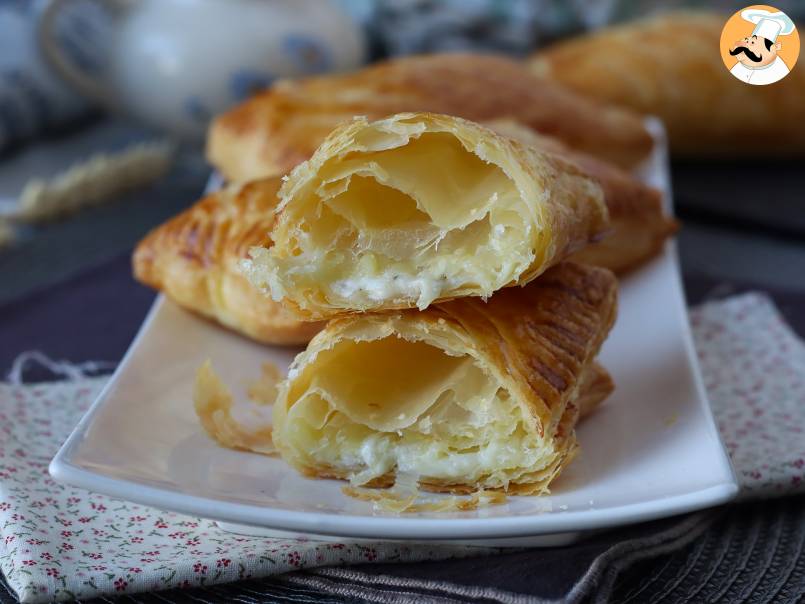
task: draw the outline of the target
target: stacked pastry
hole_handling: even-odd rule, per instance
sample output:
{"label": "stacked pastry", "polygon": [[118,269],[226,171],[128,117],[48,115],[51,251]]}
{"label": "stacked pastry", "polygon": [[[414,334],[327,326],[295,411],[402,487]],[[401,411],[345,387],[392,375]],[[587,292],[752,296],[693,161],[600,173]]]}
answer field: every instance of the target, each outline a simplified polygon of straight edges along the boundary
{"label": "stacked pastry", "polygon": [[[507,115],[477,114],[487,125],[440,113],[402,113],[377,119],[351,116],[322,140],[294,130],[305,125],[328,124],[355,113],[384,113],[375,89],[393,98],[388,105],[436,103],[432,95],[401,92],[394,87],[415,74],[424,90],[446,89],[444,66],[472,65],[452,57],[400,60],[356,74],[283,85],[219,120],[212,133],[211,156],[227,158],[223,168],[230,178],[258,179],[226,187],[151,233],[134,252],[135,275],[183,305],[266,343],[302,343],[318,330],[275,391],[263,387],[260,404],[273,403],[273,427],[268,430],[239,425],[231,417],[232,397],[207,365],[199,373],[195,405],[206,430],[222,444],[265,453],[274,450],[304,475],[350,480],[353,495],[389,499],[366,487],[391,487],[396,511],[416,509],[417,489],[476,494],[462,506],[493,500],[502,493],[542,494],[578,450],[574,429],[580,417],[612,392],[613,382],[595,358],[615,319],[617,282],[611,271],[632,268],[657,252],[675,224],[662,213],[659,195],[617,167],[584,152],[574,127],[552,129],[576,148],[532,130]],[[558,114],[570,94],[547,85],[536,92],[546,105],[513,116],[547,128],[535,115]],[[318,148],[283,179],[275,173],[294,145],[300,158],[319,142]],[[319,105],[312,94],[295,103],[285,95],[294,86],[322,92]],[[454,114],[464,113],[461,100],[446,91],[439,107]],[[237,121],[250,124],[240,132],[230,131],[225,146],[220,129]],[[619,127],[631,114],[615,112],[612,142],[624,133]],[[577,120],[596,121],[579,100]],[[607,137],[607,120],[596,123],[598,135]],[[239,161],[235,151],[240,135],[244,152]],[[339,80],[349,87],[339,97]],[[344,107],[328,108],[326,98]]]}

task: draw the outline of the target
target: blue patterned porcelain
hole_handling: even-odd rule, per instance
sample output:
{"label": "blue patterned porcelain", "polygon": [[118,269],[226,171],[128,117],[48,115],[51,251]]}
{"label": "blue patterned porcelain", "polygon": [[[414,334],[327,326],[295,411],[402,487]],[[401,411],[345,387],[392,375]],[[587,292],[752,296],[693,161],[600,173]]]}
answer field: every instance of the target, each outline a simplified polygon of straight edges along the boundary
{"label": "blue patterned porcelain", "polygon": [[[270,84],[274,79],[355,68],[364,61],[365,42],[362,30],[338,5],[327,0],[141,0],[132,3],[122,0],[93,0],[107,6],[115,16],[110,46],[104,53],[108,61],[97,73],[89,73],[74,61],[52,52],[47,55],[63,74],[87,95],[116,110],[128,113],[151,125],[190,140],[201,140],[211,117]],[[50,0],[50,12],[56,13],[69,4],[69,0]]]}

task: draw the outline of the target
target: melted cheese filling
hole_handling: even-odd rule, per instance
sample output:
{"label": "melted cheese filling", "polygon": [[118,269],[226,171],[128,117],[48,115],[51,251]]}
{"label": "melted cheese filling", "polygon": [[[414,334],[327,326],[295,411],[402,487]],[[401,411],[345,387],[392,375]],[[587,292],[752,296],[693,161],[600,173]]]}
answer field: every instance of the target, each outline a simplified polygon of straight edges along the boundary
{"label": "melted cheese filling", "polygon": [[354,484],[363,484],[377,477],[393,474],[413,474],[425,481],[432,479],[489,488],[504,487],[524,474],[538,472],[554,461],[556,453],[550,445],[525,427],[522,410],[510,396],[467,355],[455,356],[426,342],[390,335],[384,338],[366,341],[347,339],[318,354],[316,362],[302,369],[289,390],[288,410],[280,438],[300,456],[300,462],[315,466],[330,466],[347,475]]}
{"label": "melted cheese filling", "polygon": [[488,163],[464,147],[454,135],[444,132],[430,132],[380,151],[354,152],[331,160],[320,169],[320,186],[295,206],[299,227],[294,232],[291,255],[277,261],[276,269],[298,289],[322,292],[326,302],[335,306],[368,307],[379,302],[398,301],[424,308],[436,298],[463,293],[491,292],[515,280],[534,258],[529,245],[521,245],[530,236],[523,217],[528,212],[514,183],[496,164]]}

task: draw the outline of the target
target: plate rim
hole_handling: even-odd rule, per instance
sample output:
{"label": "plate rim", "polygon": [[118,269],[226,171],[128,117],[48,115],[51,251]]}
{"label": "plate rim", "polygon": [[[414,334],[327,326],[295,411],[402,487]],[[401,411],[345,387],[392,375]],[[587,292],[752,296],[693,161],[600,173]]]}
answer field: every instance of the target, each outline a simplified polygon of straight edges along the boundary
{"label": "plate rim", "polygon": [[556,511],[530,515],[515,515],[487,518],[431,518],[378,515],[331,514],[259,506],[218,500],[136,483],[95,473],[73,465],[57,457],[51,462],[49,470],[54,479],[132,502],[208,519],[276,529],[322,535],[364,538],[409,540],[479,539],[534,536],[614,527],[673,516],[724,503],[737,495],[737,484],[725,482],[679,495],[613,507],[572,511]]}

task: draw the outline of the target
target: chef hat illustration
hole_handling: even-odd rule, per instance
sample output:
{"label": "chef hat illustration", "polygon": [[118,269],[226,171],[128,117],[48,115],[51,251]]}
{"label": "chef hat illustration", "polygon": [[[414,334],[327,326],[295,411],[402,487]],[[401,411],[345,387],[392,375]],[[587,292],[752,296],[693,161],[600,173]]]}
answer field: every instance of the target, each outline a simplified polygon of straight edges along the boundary
{"label": "chef hat illustration", "polygon": [[756,24],[752,34],[762,37],[774,42],[779,35],[790,35],[794,29],[794,24],[792,20],[781,11],[773,12],[762,9],[747,9],[741,12],[741,17],[745,20],[750,22]]}

